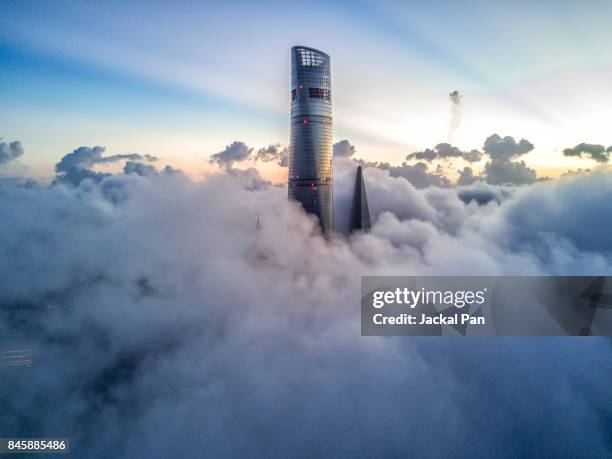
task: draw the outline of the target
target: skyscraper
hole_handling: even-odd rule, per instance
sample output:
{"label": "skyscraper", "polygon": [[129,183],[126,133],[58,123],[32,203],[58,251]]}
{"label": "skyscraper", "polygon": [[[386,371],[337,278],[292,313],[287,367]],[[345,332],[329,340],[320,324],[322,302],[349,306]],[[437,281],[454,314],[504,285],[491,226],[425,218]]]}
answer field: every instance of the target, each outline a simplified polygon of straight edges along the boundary
{"label": "skyscraper", "polygon": [[351,212],[349,227],[349,232],[361,231],[368,232],[371,228],[371,222],[365,186],[363,178],[362,167],[358,165],[354,190],[352,201]]}
{"label": "skyscraper", "polygon": [[332,117],[331,94],[330,59],[328,55],[318,50],[302,46],[296,46],[291,48],[291,112],[288,191],[289,199],[298,201],[306,211],[318,217],[323,234],[329,236],[333,228],[332,205]]}

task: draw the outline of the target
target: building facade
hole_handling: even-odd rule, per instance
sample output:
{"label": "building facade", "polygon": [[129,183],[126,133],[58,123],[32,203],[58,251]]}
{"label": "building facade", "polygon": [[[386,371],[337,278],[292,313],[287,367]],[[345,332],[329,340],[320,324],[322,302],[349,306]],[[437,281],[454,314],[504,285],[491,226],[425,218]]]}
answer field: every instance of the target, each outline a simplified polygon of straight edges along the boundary
{"label": "building facade", "polygon": [[288,195],[290,199],[299,202],[306,211],[318,217],[323,234],[329,236],[333,229],[332,200],[332,116],[330,59],[328,55],[316,49],[300,46],[296,46],[291,49],[291,114],[289,160]]}

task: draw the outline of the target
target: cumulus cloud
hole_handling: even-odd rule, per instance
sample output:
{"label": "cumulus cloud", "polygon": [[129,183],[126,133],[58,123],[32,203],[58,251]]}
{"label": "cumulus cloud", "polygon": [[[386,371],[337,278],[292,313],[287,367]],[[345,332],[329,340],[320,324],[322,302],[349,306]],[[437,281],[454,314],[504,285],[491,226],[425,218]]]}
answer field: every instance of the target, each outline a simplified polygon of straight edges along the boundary
{"label": "cumulus cloud", "polygon": [[522,139],[518,142],[511,136],[502,137],[496,133],[486,138],[482,151],[477,149],[463,150],[448,143],[437,144],[434,148],[430,148],[407,155],[406,161],[416,160],[420,162],[410,167],[404,163],[400,166],[392,166],[386,163],[377,163],[377,167],[391,171],[391,175],[397,177],[402,176],[406,178],[418,188],[424,188],[430,186],[446,187],[450,186],[450,182],[440,164],[432,173],[425,162],[431,162],[435,160],[460,159],[471,163],[480,161],[484,158],[488,159],[482,172],[476,176],[472,167],[466,167],[459,171],[457,185],[462,186],[469,185],[479,180],[495,185],[506,184],[519,186],[533,183],[538,180],[535,170],[528,167],[524,161],[515,161],[519,156],[527,154],[534,149],[534,145],[526,139]]}
{"label": "cumulus cloud", "polygon": [[185,177],[183,172],[179,169],[176,169],[170,165],[167,165],[159,171],[158,171],[156,167],[152,165],[139,162],[127,161],[123,169],[123,174],[134,174],[139,175],[145,177],[149,177],[161,174],[170,175],[177,175]]}
{"label": "cumulus cloud", "polygon": [[406,156],[406,160],[419,160],[432,161],[438,158],[438,155],[436,151],[428,148],[422,151],[416,152],[414,152]]}
{"label": "cumulus cloud", "polygon": [[610,155],[612,151],[612,145],[606,149],[603,145],[594,144],[581,143],[572,148],[567,148],[562,151],[565,156],[574,156],[590,158],[598,162],[605,163],[609,161]]}
{"label": "cumulus cloud", "polygon": [[14,141],[9,143],[5,142],[0,142],[0,166],[6,164],[23,155],[24,151],[21,141]]}
{"label": "cumulus cloud", "polygon": [[142,155],[134,153],[126,154],[119,154],[108,156],[102,156],[106,149],[100,146],[91,147],[82,146],[61,158],[60,162],[55,165],[56,172],[65,172],[72,168],[89,168],[96,164],[112,163],[124,160],[136,161],[138,160],[157,161],[156,157],[149,155]]}
{"label": "cumulus cloud", "polygon": [[524,161],[511,161],[504,159],[495,158],[485,164],[483,175],[487,182],[491,184],[498,185],[508,184],[513,185],[519,185],[532,184],[538,180],[536,171],[528,167]]}
{"label": "cumulus cloud", "polygon": [[227,169],[232,168],[234,163],[247,160],[253,151],[253,148],[248,147],[243,141],[235,141],[230,144],[221,152],[211,155],[210,160],[211,163],[215,163],[223,169]]}
{"label": "cumulus cloud", "polygon": [[533,150],[534,149],[534,145],[526,139],[522,139],[518,142],[511,136],[502,137],[497,134],[493,134],[486,139],[483,147],[485,152],[493,159],[498,159],[509,160],[525,154]]}
{"label": "cumulus cloud", "polygon": [[349,158],[353,156],[356,152],[355,146],[351,144],[348,140],[341,140],[333,145],[333,157],[342,157]]}
{"label": "cumulus cloud", "polygon": [[281,148],[280,144],[270,144],[269,146],[261,148],[254,153],[254,148],[249,147],[244,143],[240,141],[235,141],[231,144],[226,146],[225,150],[219,153],[211,155],[210,159],[210,163],[216,163],[227,175],[237,179],[240,184],[246,189],[250,191],[262,190],[273,184],[262,178],[258,170],[254,167],[250,167],[246,169],[233,168],[233,163],[247,160],[267,162],[276,160],[279,166],[283,167],[283,162],[286,162],[287,148]]}
{"label": "cumulus cloud", "polygon": [[474,175],[473,170],[472,168],[468,167],[464,167],[463,170],[458,171],[460,175],[459,176],[457,184],[460,186],[470,185],[474,183],[478,178],[478,177]]}
{"label": "cumulus cloud", "polygon": [[[122,174],[80,183],[77,187],[11,188],[0,194],[0,219],[5,227],[0,243],[0,333],[3,338],[38,345],[36,364],[22,372],[0,371],[0,430],[8,436],[68,436],[79,457],[192,457],[206,453],[221,457],[274,456],[395,457],[409,451],[417,457],[434,453],[441,456],[527,456],[534,444],[545,444],[556,455],[583,456],[586,447],[593,456],[608,457],[609,382],[612,347],[607,339],[409,339],[360,336],[359,287],[360,275],[475,274],[612,274],[612,220],[600,218],[612,212],[610,173],[579,175],[526,187],[485,205],[462,200],[455,189],[418,189],[401,175],[393,176],[390,169],[368,167],[363,171],[375,225],[371,233],[327,241],[318,235],[316,222],[286,200],[286,188],[249,186],[243,176],[219,175],[194,184],[170,174]],[[335,187],[353,183],[355,161],[339,157]],[[574,432],[559,442],[559,432]],[[254,230],[259,213],[263,228]]]}
{"label": "cumulus cloud", "polygon": [[75,186],[85,179],[89,179],[98,182],[112,175],[108,173],[92,171],[90,168],[98,164],[106,164],[118,162],[123,160],[136,161],[155,161],[158,159],[150,154],[143,155],[135,153],[125,154],[117,154],[109,156],[102,156],[106,149],[100,146],[90,147],[82,146],[62,157],[60,161],[55,165],[55,170],[57,175],[53,183],[59,183],[70,184]]}
{"label": "cumulus cloud", "polygon": [[266,162],[277,160],[279,153],[281,147],[280,144],[270,144],[269,146],[261,148],[257,151],[256,155],[256,159]]}
{"label": "cumulus cloud", "polygon": [[483,148],[483,152],[477,149],[467,150],[463,150],[448,143],[442,143],[438,144],[432,149],[427,149],[407,155],[406,160],[411,160],[430,161],[441,159],[460,158],[468,162],[477,162],[483,159],[485,156],[492,160],[501,160],[510,161],[533,150],[535,146],[526,139],[522,139],[518,142],[511,136],[502,137],[497,134],[493,134],[486,139]]}
{"label": "cumulus cloud", "polygon": [[[407,177],[394,175],[394,169],[383,163],[366,163],[345,158],[334,158],[334,225],[337,231],[344,232],[348,231],[349,217],[357,165],[362,165],[364,169],[363,173],[371,216],[374,222],[382,212],[391,212],[403,219],[408,218],[417,218],[428,221],[436,221],[436,212],[427,201],[424,195],[418,192],[417,185],[413,184]],[[416,173],[408,172],[409,177],[418,182],[428,180]],[[410,171],[409,167],[402,169],[404,173]]]}
{"label": "cumulus cloud", "polygon": [[238,179],[243,188],[250,191],[262,190],[272,185],[270,181],[264,179],[260,176],[259,171],[255,168],[248,168],[243,170],[241,169],[231,168],[226,171],[229,176],[233,177]]}
{"label": "cumulus cloud", "polygon": [[474,149],[468,151],[464,151],[448,143],[440,143],[433,148],[435,149],[427,149],[423,151],[411,153],[406,158],[406,160],[419,160],[432,161],[436,159],[461,158],[469,162],[476,162],[482,160],[483,153],[478,150]]}
{"label": "cumulus cloud", "polygon": [[[509,185],[518,186],[535,183],[538,179],[536,172],[527,166],[525,162],[514,159],[533,150],[533,144],[524,138],[517,142],[512,136],[502,137],[495,133],[485,140],[482,153],[476,149],[469,152],[475,161],[479,160],[485,155],[488,159],[481,173],[476,176],[471,166],[459,171],[458,186],[470,185],[480,180],[492,185]],[[452,146],[449,150],[451,156],[454,150]],[[469,160],[464,153],[464,159]],[[459,156],[458,152],[453,155]]]}
{"label": "cumulus cloud", "polygon": [[[418,189],[433,187],[447,188],[452,185],[451,181],[446,175],[446,170],[439,165],[432,170],[427,163],[437,160],[459,158],[469,162],[477,162],[485,158],[489,159],[480,173],[476,174],[473,168],[467,166],[458,171],[459,175],[457,182],[458,186],[470,185],[478,181],[482,181],[492,185],[507,185],[518,186],[532,184],[544,178],[538,178],[535,170],[528,167],[524,161],[515,161],[516,158],[533,150],[533,144],[526,139],[522,139],[518,142],[511,136],[502,137],[497,134],[493,134],[486,139],[482,151],[477,149],[463,150],[448,143],[437,144],[434,148],[412,153],[406,156],[407,161],[418,160],[415,164],[402,163],[399,167],[385,162],[368,162],[361,160],[357,162],[365,167],[376,168],[389,172],[390,177],[403,177]],[[347,139],[334,144],[334,157],[337,161],[343,158],[351,158],[354,154],[354,148]]]}
{"label": "cumulus cloud", "polygon": [[440,168],[437,168],[432,172],[426,163],[421,162],[411,165],[404,162],[399,166],[393,166],[388,163],[382,162],[361,162],[362,166],[375,167],[389,172],[391,177],[403,177],[417,188],[425,188],[430,186],[447,187],[451,184],[449,179],[445,176]]}
{"label": "cumulus cloud", "polygon": [[122,171],[126,174],[134,173],[143,176],[147,176],[154,175],[158,173],[157,169],[153,165],[147,164],[140,162],[131,161],[127,161]]}
{"label": "cumulus cloud", "polygon": [[281,145],[277,143],[278,144],[270,144],[269,146],[261,148],[256,152],[255,157],[255,161],[259,160],[265,162],[276,161],[280,167],[288,167],[288,147],[281,147]]}

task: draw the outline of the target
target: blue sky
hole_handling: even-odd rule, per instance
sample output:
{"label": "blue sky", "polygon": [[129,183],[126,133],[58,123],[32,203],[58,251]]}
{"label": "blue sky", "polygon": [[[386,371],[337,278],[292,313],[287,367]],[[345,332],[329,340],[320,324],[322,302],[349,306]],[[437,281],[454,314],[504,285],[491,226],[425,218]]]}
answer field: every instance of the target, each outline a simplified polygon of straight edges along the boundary
{"label": "blue sky", "polygon": [[112,153],[138,152],[152,154],[195,173],[206,168],[206,158],[237,138],[255,147],[274,142],[288,143],[289,48],[296,43],[316,47],[332,55],[335,140],[349,138],[363,159],[401,162],[408,153],[449,140],[450,91],[457,89],[463,94],[462,120],[452,139],[459,147],[476,148],[492,133],[528,138],[537,148],[526,160],[541,171],[591,166],[588,162],[562,157],[561,149],[582,142],[612,144],[612,85],[612,3],[605,1],[556,1],[302,2],[45,2],[4,0],[0,8],[0,138],[22,141],[27,152],[22,161],[35,175],[50,175],[57,158],[80,145],[104,145]]}

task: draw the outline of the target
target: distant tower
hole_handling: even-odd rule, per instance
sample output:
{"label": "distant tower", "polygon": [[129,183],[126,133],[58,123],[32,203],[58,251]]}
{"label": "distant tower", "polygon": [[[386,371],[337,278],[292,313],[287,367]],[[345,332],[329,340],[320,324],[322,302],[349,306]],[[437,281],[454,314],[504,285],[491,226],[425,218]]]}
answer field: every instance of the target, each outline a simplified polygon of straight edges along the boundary
{"label": "distant tower", "polygon": [[371,225],[370,216],[365,186],[363,178],[362,167],[358,165],[351,209],[351,213],[349,227],[349,232],[354,232],[360,230],[366,232],[371,229]]}
{"label": "distant tower", "polygon": [[301,46],[296,46],[291,49],[291,112],[288,191],[289,199],[298,201],[306,211],[317,216],[324,235],[329,236],[333,228],[332,205],[332,115],[330,69],[330,59],[328,55],[315,49]]}
{"label": "distant tower", "polygon": [[257,217],[256,230],[259,231],[260,231],[262,227],[260,221],[260,216],[258,212]]}

